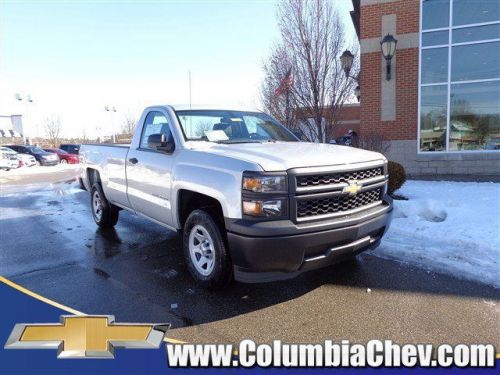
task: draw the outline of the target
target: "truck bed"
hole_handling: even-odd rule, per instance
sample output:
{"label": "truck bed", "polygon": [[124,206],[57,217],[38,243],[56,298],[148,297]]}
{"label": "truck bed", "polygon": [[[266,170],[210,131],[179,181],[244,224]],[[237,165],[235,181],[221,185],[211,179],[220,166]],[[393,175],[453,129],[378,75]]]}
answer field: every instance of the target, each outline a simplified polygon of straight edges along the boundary
{"label": "truck bed", "polygon": [[82,161],[82,166],[89,168],[93,168],[100,172],[100,176],[105,194],[109,201],[121,205],[128,206],[126,175],[126,164],[127,156],[130,146],[129,144],[82,144],[80,150],[80,157]]}

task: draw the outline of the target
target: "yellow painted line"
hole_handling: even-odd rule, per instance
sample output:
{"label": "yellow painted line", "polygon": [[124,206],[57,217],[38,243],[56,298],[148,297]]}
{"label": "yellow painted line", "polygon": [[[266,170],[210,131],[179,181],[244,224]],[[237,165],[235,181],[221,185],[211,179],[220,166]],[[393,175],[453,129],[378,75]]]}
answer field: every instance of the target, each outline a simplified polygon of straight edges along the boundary
{"label": "yellow painted line", "polygon": [[[23,287],[13,282],[2,276],[0,276],[0,281],[9,286],[23,293],[41,301],[48,304],[75,315],[87,315],[84,313],[66,306],[42,296]],[[164,338],[165,342],[173,344],[186,344],[187,342],[171,338]],[[233,355],[238,355],[238,351],[236,348],[233,352]],[[497,353],[495,358],[500,359],[500,353]]]}
{"label": "yellow painted line", "polygon": [[[1,282],[23,293],[40,301],[72,314],[77,315],[86,315],[86,314],[75,309],[69,307],[47,298],[40,295],[30,290],[25,288],[14,282],[0,275],[0,282]],[[169,338],[164,338],[164,341],[173,344],[185,344],[186,342],[180,340]]]}
{"label": "yellow painted line", "polygon": [[9,286],[29,296],[60,309],[75,315],[85,315],[84,313],[66,306],[42,296],[23,287],[9,280],[2,276],[0,276],[0,281]]}

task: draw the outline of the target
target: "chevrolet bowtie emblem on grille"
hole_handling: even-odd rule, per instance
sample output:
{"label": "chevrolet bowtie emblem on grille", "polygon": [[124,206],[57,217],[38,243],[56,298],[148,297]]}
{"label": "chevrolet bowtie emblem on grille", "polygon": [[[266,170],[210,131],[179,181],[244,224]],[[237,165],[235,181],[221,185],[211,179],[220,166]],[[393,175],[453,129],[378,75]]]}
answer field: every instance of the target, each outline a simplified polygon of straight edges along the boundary
{"label": "chevrolet bowtie emblem on grille", "polygon": [[150,324],[114,323],[114,316],[105,316],[61,316],[61,324],[16,324],[6,344],[4,349],[58,349],[58,358],[114,358],[114,348],[154,349],[159,347],[170,325],[166,324]]}
{"label": "chevrolet bowtie emblem on grille", "polygon": [[343,188],[342,192],[344,193],[348,193],[350,195],[355,195],[361,190],[362,186],[356,181],[348,181],[348,183],[349,185]]}

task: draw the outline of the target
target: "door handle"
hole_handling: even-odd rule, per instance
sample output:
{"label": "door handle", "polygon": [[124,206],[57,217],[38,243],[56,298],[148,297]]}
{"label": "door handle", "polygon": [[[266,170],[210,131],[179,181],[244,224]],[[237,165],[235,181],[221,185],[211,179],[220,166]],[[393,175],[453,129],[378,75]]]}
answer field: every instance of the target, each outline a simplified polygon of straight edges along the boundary
{"label": "door handle", "polygon": [[138,163],[138,159],[136,158],[131,158],[130,157],[129,162],[133,164],[137,164]]}

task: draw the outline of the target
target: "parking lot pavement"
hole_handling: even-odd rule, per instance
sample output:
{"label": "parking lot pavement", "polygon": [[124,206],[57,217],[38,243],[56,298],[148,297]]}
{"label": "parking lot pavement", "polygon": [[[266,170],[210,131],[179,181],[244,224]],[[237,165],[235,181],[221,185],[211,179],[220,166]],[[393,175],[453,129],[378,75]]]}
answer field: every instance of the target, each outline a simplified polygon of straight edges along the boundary
{"label": "parking lot pavement", "polygon": [[237,342],[245,337],[261,342],[279,339],[291,342],[315,342],[326,339],[347,339],[357,342],[365,342],[373,338],[393,340],[397,342],[429,343],[490,342],[500,347],[500,294],[498,289],[426,271],[370,255],[362,255],[354,262],[304,274],[293,280],[259,285],[237,284],[221,292],[208,292],[197,287],[189,276],[183,262],[179,236],[145,220],[122,211],[115,230],[98,230],[91,217],[88,193],[79,189],[75,183],[43,184],[29,192],[4,194],[0,199],[0,274],[46,297],[89,314],[114,314],[119,321],[170,322],[175,328],[168,333],[170,337],[191,342]]}

